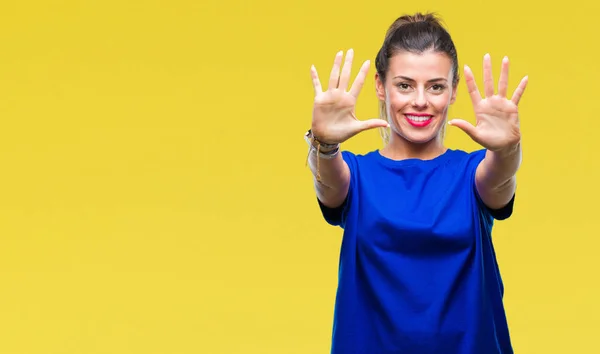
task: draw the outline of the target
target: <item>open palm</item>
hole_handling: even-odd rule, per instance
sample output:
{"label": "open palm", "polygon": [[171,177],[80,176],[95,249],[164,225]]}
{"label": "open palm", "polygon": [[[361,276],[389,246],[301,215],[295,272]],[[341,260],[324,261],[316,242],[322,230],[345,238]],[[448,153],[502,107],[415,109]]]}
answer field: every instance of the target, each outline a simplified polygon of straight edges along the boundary
{"label": "open palm", "polygon": [[315,94],[313,110],[312,132],[322,142],[334,144],[343,142],[362,131],[378,127],[386,127],[389,123],[380,119],[358,120],[355,115],[355,105],[370,66],[370,62],[366,61],[361,68],[349,91],[346,90],[349,84],[353,58],[353,49],[347,51],[344,64],[340,74],[343,52],[337,52],[330,76],[328,89],[323,91],[315,66],[311,67],[311,73]]}
{"label": "open palm", "polygon": [[470,68],[466,65],[464,71],[466,83],[471,99],[476,119],[475,126],[463,119],[452,119],[449,124],[456,126],[464,131],[476,142],[491,151],[497,151],[514,146],[520,142],[521,136],[519,120],[518,104],[525,90],[528,80],[527,76],[523,78],[510,99],[507,98],[509,63],[507,56],[503,59],[497,94],[494,94],[494,81],[492,76],[491,59],[487,53],[483,62],[485,98],[482,98],[475,82],[474,76]]}

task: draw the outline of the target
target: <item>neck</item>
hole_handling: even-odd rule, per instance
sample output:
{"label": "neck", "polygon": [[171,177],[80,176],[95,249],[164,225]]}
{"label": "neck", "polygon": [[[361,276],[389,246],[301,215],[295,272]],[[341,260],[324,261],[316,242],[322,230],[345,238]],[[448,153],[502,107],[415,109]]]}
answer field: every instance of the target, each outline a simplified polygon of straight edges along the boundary
{"label": "neck", "polygon": [[393,160],[414,159],[429,160],[437,157],[443,154],[446,150],[442,142],[441,136],[439,136],[426,143],[419,144],[411,142],[400,136],[392,132],[389,143],[380,151],[383,156]]}

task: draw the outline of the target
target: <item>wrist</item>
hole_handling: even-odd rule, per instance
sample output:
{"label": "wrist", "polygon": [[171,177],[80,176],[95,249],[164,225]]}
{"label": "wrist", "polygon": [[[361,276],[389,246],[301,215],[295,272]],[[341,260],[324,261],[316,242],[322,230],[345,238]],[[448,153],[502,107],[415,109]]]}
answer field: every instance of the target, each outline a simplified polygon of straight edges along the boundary
{"label": "wrist", "polygon": [[500,158],[507,158],[520,154],[521,146],[520,142],[494,151],[491,151],[494,155]]}
{"label": "wrist", "polygon": [[322,153],[327,153],[339,150],[340,146],[340,143],[328,143],[324,142],[314,135],[310,128],[305,135],[305,140],[315,149]]}
{"label": "wrist", "polygon": [[327,154],[331,153],[337,150],[339,150],[340,145],[339,144],[333,145],[335,146],[328,145],[330,146],[325,146],[317,141],[312,141],[314,142],[311,142],[312,149],[315,151],[319,151],[320,153]]}
{"label": "wrist", "polygon": [[309,146],[309,154],[315,154],[318,158],[327,159],[332,159],[336,157],[340,151],[340,144],[332,144],[324,143],[318,140],[313,134],[311,130],[307,130],[309,131],[305,135],[305,139]]}
{"label": "wrist", "polygon": [[[310,128],[305,135],[305,139],[309,146],[309,156],[314,153],[317,157],[316,162],[316,167],[315,176],[317,181],[321,183],[320,166],[320,159],[330,160],[334,159],[339,154],[340,150],[340,144],[338,143],[336,144],[324,143],[314,136]],[[308,162],[308,156],[307,158],[307,164]]]}

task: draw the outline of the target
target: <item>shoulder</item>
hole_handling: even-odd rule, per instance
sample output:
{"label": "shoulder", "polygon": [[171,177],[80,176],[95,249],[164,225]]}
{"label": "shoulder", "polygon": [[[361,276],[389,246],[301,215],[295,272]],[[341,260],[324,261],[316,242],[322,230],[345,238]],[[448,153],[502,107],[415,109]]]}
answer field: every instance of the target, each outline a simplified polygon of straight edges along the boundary
{"label": "shoulder", "polygon": [[375,154],[379,154],[378,150],[371,150],[365,153],[357,153],[347,150],[343,150],[341,153],[345,161],[360,162],[368,161],[377,159],[376,158]]}
{"label": "shoulder", "polygon": [[472,151],[468,151],[459,149],[448,149],[447,154],[450,154],[450,160],[455,162],[459,162],[469,164],[478,164],[485,156],[485,149],[480,149]]}
{"label": "shoulder", "polygon": [[509,202],[503,207],[499,209],[492,209],[486,206],[481,199],[477,191],[475,184],[475,177],[477,168],[486,155],[486,149],[481,149],[471,152],[462,152],[462,157],[464,160],[463,164],[469,180],[469,183],[464,186],[472,189],[474,195],[481,210],[487,215],[496,220],[503,220],[508,218],[512,215],[515,201],[515,193]]}
{"label": "shoulder", "polygon": [[475,177],[477,169],[480,164],[486,156],[486,149],[478,149],[470,152],[463,150],[448,150],[447,154],[448,156],[446,165],[451,174],[460,176],[460,182],[456,184],[462,189],[467,191],[474,197],[478,207],[484,214],[491,218],[498,220],[503,220],[508,218],[512,215],[515,199],[515,194],[506,206],[500,209],[492,209],[486,206],[482,201],[475,186]]}
{"label": "shoulder", "polygon": [[377,163],[381,158],[381,155],[379,154],[379,150],[373,150],[363,153],[358,153],[346,150],[341,152],[343,159],[346,163],[350,169],[351,173],[355,173],[359,170],[367,166],[370,168],[376,167]]}
{"label": "shoulder", "polygon": [[346,163],[350,171],[350,184],[346,198],[340,206],[336,208],[330,208],[326,206],[317,198],[318,204],[325,219],[330,225],[345,227],[347,215],[352,204],[355,203],[356,199],[355,195],[360,187],[365,187],[364,183],[359,182],[362,173],[364,180],[364,175],[374,173],[373,168],[368,167],[369,163],[377,158],[374,154],[379,154],[377,150],[372,151],[362,154],[352,152],[344,149],[341,153],[343,159]]}

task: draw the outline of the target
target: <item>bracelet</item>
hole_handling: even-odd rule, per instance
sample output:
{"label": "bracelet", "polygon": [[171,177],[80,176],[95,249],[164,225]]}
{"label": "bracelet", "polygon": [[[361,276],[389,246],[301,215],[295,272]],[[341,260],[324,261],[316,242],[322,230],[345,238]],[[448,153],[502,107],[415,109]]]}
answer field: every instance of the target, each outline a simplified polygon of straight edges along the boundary
{"label": "bracelet", "polygon": [[[320,142],[316,139],[312,137],[308,132],[305,136],[305,140],[309,146],[309,154],[313,152],[317,154],[318,157],[325,159],[332,159],[339,153],[340,149],[340,144],[325,144]],[[315,147],[314,141],[317,141],[317,146]],[[326,151],[321,151],[324,147]]]}
{"label": "bracelet", "polygon": [[326,152],[322,152],[317,149],[313,147],[310,147],[309,149],[309,153],[316,153],[319,158],[326,159],[333,159],[339,152],[340,151],[339,148]]}
{"label": "bracelet", "polygon": [[[309,129],[305,135],[305,139],[309,146],[309,154],[308,152],[309,157],[311,153],[316,151],[317,156],[319,157],[317,160],[316,178],[319,183],[321,181],[319,161],[320,161],[320,158],[327,159],[332,159],[337,156],[340,150],[340,144],[330,144],[324,143],[320,141],[313,135],[311,130]],[[320,151],[323,147],[326,151],[324,152]],[[308,155],[307,159],[306,163],[308,164]]]}
{"label": "bracelet", "polygon": [[309,129],[305,135],[305,140],[315,147],[314,146],[315,141],[319,147],[320,150],[326,150],[326,151],[338,149],[340,145],[339,143],[333,144],[324,143],[314,136],[311,129]]}

